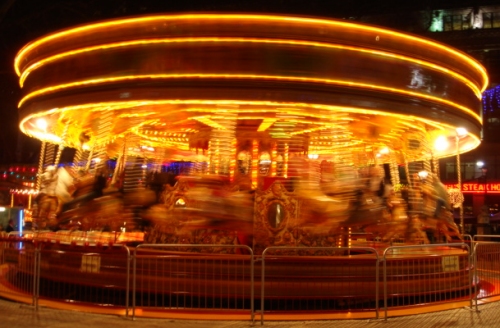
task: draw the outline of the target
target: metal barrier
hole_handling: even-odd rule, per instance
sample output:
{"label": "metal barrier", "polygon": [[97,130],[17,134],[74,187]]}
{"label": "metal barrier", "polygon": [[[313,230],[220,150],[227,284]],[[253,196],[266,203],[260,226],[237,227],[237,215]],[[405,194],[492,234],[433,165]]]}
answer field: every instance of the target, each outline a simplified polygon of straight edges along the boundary
{"label": "metal barrier", "polygon": [[[252,249],[245,245],[224,245],[202,244],[189,245],[183,244],[141,244],[136,247],[133,256],[132,293],[132,315],[134,319],[138,301],[141,307],[149,307],[174,308],[180,311],[184,309],[210,310],[221,309],[233,311],[238,310],[250,310],[251,321],[254,322],[254,262]],[[233,251],[240,250],[242,254],[234,254],[226,255],[218,253],[209,253],[201,251],[218,251],[228,249]],[[179,251],[184,250],[189,251],[189,253]]]}
{"label": "metal barrier", "polygon": [[453,244],[429,244],[410,246],[392,246],[385,249],[382,260],[383,264],[384,306],[386,320],[388,308],[408,307],[431,302],[451,302],[461,298],[468,297],[472,309],[472,285],[473,267],[471,261],[469,245],[462,243],[455,243]]}
{"label": "metal barrier", "polygon": [[475,235],[473,239],[473,252],[475,277],[478,290],[475,296],[476,310],[478,300],[483,299],[500,296],[500,248],[499,235]]}
{"label": "metal barrier", "polygon": [[37,310],[40,298],[69,300],[76,303],[87,303],[103,305],[124,306],[127,318],[129,313],[130,283],[130,250],[124,245],[115,245],[108,247],[101,247],[99,253],[89,252],[87,248],[74,245],[67,245],[63,248],[58,244],[47,241],[34,240],[12,235],[3,239],[3,245],[7,245],[3,250],[5,262],[8,266],[5,274],[6,282],[14,288],[8,288],[3,291],[7,296],[9,292],[32,294],[32,304]]}
{"label": "metal barrier", "polygon": [[[454,302],[461,299],[478,304],[477,300],[500,295],[500,243],[494,240],[500,237],[496,235],[475,236],[471,241],[474,251],[465,243],[429,244],[406,246],[393,246],[379,250],[384,256],[378,255],[377,250],[370,247],[270,247],[264,250],[262,257],[256,259],[250,247],[242,245],[143,244],[136,247],[132,257],[129,249],[122,245],[63,245],[53,242],[32,240],[14,235],[3,236],[0,241],[2,272],[0,279],[6,279],[11,289],[1,291],[5,293],[32,295],[32,304],[37,310],[39,299],[48,298],[125,307],[128,318],[132,296],[132,320],[137,307],[174,309],[180,312],[186,310],[249,311],[253,324],[256,308],[260,309],[262,325],[265,313],[291,311],[332,312],[374,311],[374,318],[379,318],[380,306],[384,307],[386,320],[388,310],[411,306],[416,307],[433,302]],[[133,260],[133,272],[130,276],[130,260]]]}
{"label": "metal barrier", "polygon": [[125,316],[128,317],[129,313],[130,285],[130,263],[131,257],[129,248],[124,245],[102,246],[97,253],[95,247],[91,250],[85,246],[70,245],[62,249],[57,244],[44,242],[40,244],[40,262],[38,274],[40,291],[40,295],[44,298],[70,300],[77,303],[86,303],[104,305],[121,306],[125,307]]}
{"label": "metal barrier", "polygon": [[6,272],[1,272],[1,277],[5,278],[6,282],[16,288],[2,288],[2,293],[4,296],[24,294],[31,295],[32,299],[31,305],[37,310],[38,308],[38,284],[39,282],[35,273],[38,272],[40,255],[39,251],[35,246],[32,240],[22,238],[22,233],[12,232],[11,233],[2,235],[0,241],[1,254],[0,255],[2,267]]}
{"label": "metal barrier", "polygon": [[4,264],[5,262],[5,257],[4,253],[6,248],[8,247],[8,243],[7,238],[8,236],[6,232],[0,231],[0,265]]}
{"label": "metal barrier", "polygon": [[[265,294],[270,300],[267,304],[268,310],[280,311],[287,310],[329,311],[366,310],[363,304],[360,309],[360,300],[364,300],[370,310],[375,311],[375,318],[379,317],[379,257],[377,251],[372,247],[268,247],[263,252],[262,256],[260,305],[261,321],[263,326],[266,303]],[[360,257],[350,257],[354,254],[364,254]],[[279,264],[273,268],[271,264]]]}
{"label": "metal barrier", "polygon": [[[473,238],[472,236],[468,234],[465,234],[461,236],[464,242],[470,245],[472,245]],[[472,250],[472,247],[471,248]]]}

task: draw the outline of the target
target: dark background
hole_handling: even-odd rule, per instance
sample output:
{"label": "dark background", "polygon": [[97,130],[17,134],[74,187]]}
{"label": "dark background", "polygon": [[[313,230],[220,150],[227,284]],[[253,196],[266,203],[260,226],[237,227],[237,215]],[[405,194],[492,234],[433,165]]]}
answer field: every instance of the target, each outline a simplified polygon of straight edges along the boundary
{"label": "dark background", "polygon": [[420,1],[396,0],[236,0],[198,0],[27,0],[0,0],[0,164],[25,163],[34,163],[38,161],[39,142],[20,133],[18,126],[17,103],[21,98],[21,92],[13,66],[14,58],[17,52],[30,41],[57,30],[91,22],[114,18],[159,13],[212,12],[242,12],[288,14],[353,20],[362,21],[365,16],[399,12],[399,18],[384,22],[384,26],[394,28],[403,28],[407,31],[421,32],[411,27],[412,22],[407,13],[417,10],[430,10],[472,6],[477,5],[500,4],[499,0],[492,1],[458,0],[424,0]]}

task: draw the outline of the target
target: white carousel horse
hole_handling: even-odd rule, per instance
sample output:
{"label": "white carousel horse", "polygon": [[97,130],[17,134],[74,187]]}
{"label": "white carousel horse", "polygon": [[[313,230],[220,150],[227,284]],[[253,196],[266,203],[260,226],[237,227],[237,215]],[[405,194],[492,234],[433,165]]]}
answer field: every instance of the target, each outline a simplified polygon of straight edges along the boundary
{"label": "white carousel horse", "polygon": [[48,166],[45,170],[41,177],[41,188],[39,194],[35,200],[35,207],[33,215],[38,224],[38,228],[45,228],[49,220],[51,225],[52,224],[61,208],[62,204],[72,199],[72,188],[74,184],[74,179],[64,166],[56,170],[55,166]]}

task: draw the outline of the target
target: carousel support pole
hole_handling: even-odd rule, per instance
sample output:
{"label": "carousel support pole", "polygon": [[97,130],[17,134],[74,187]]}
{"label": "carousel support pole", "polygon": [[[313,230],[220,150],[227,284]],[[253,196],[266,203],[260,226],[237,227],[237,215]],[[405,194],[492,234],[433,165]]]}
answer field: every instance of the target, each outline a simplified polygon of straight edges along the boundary
{"label": "carousel support pole", "polygon": [[231,140],[230,154],[229,165],[229,171],[230,181],[233,182],[235,181],[236,158],[236,156],[237,142],[235,138]]}
{"label": "carousel support pole", "polygon": [[118,181],[121,174],[124,170],[125,165],[126,161],[126,148],[127,146],[126,137],[123,142],[121,153],[119,154],[114,171],[112,175],[111,185],[114,186]]}
{"label": "carousel support pole", "polygon": [[433,153],[431,153],[431,157],[433,172],[438,179],[440,179],[440,175],[439,160],[436,158],[435,158]]}
{"label": "carousel support pole", "polygon": [[57,169],[57,167],[59,164],[62,152],[64,148],[64,145],[62,144],[61,143],[58,147],[58,149],[55,160],[54,165]]}
{"label": "carousel support pole", "polygon": [[85,170],[85,172],[88,172],[90,170],[92,161],[93,153],[94,155],[95,142],[94,142],[89,154],[86,165]]}
{"label": "carousel support pole", "polygon": [[43,171],[44,161],[46,149],[46,143],[47,142],[43,141],[41,147],[39,162],[39,165],[37,174],[36,191],[40,191],[41,186],[41,182]]}
{"label": "carousel support pole", "polygon": [[394,189],[395,194],[398,199],[402,198],[401,190],[400,185],[400,179],[399,174],[397,157],[394,150],[390,150],[390,161],[389,165],[390,171],[390,180],[392,185]]}
{"label": "carousel support pole", "polygon": [[283,176],[286,178],[288,177],[289,161],[289,143],[285,143],[284,150],[284,172]]}
{"label": "carousel support pole", "polygon": [[69,125],[69,123],[68,121],[66,125],[65,125],[63,133],[61,137],[61,144],[59,144],[58,149],[54,163],[54,167],[55,165],[56,169],[59,164],[62,153],[65,147],[64,146],[64,141],[65,141]]}
{"label": "carousel support pole", "polygon": [[275,141],[272,146],[271,155],[272,162],[271,163],[271,176],[274,177],[277,175],[277,144]]}
{"label": "carousel support pole", "polygon": [[409,164],[405,155],[403,154],[404,161],[405,173],[407,178],[408,188],[411,189],[412,189],[412,183],[411,176],[409,170]]}
{"label": "carousel support pole", "polygon": [[258,166],[259,158],[259,144],[258,140],[253,140],[252,143],[252,151],[251,156],[252,160],[251,173],[251,183],[253,188],[255,189],[257,188],[258,180],[258,176],[259,164]]}
{"label": "carousel support pole", "polygon": [[[44,164],[47,148],[47,143],[44,141],[42,141],[41,149],[40,154],[39,161],[39,165],[37,175],[37,179],[35,188],[36,192],[40,192],[42,179],[43,170]],[[38,204],[34,204],[36,205],[36,209],[34,210],[33,221],[33,227],[35,230],[38,229]]]}
{"label": "carousel support pole", "polygon": [[[56,153],[55,147],[56,149],[56,144],[52,143],[47,143],[45,153],[43,159],[43,168],[50,165],[54,165],[55,161]],[[43,169],[42,172],[43,174]]]}
{"label": "carousel support pole", "polygon": [[11,198],[10,207],[13,207],[14,205],[14,193],[11,193]]}

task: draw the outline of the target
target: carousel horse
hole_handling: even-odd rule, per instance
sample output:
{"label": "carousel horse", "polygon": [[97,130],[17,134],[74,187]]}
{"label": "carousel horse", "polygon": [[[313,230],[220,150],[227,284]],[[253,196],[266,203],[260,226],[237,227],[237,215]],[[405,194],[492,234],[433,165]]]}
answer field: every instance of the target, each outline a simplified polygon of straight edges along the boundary
{"label": "carousel horse", "polygon": [[108,230],[112,231],[135,230],[139,229],[136,222],[141,215],[140,211],[156,202],[156,196],[154,191],[147,189],[124,193],[118,189],[112,186],[107,186],[107,178],[102,174],[98,172],[94,174],[90,173],[82,173],[76,178],[73,186],[74,190],[72,193],[73,197],[62,205],[62,209],[58,216],[58,225],[65,228],[70,227],[85,230]]}
{"label": "carousel horse", "polygon": [[231,191],[223,189],[195,188],[190,189],[186,194],[188,202],[188,206],[174,209],[174,212],[182,218],[183,229],[191,230],[208,229],[241,231],[247,234],[251,234],[253,230],[253,194],[246,191]]}
{"label": "carousel horse", "polygon": [[445,237],[448,242],[449,242],[455,237],[462,240],[461,234],[456,224],[455,224],[451,210],[452,208],[448,191],[436,175],[432,174],[430,178],[432,178],[430,186],[425,186],[422,188],[422,192],[424,207],[424,213],[421,219],[424,229],[431,230],[434,234],[441,232]]}
{"label": "carousel horse", "polygon": [[[170,192],[175,193],[179,191],[178,186],[189,184],[189,188],[182,189],[182,193],[176,195],[171,199],[176,203],[156,204],[145,210],[143,217],[152,228],[145,236],[150,241],[155,242],[167,240],[178,242],[183,235],[192,238],[199,238],[203,235],[210,236],[223,236],[236,235],[239,244],[251,245],[253,233],[254,192],[229,190],[227,185],[221,181],[222,177],[212,176],[192,177],[183,177]],[[179,236],[179,240],[174,239]]]}
{"label": "carousel horse", "polygon": [[390,241],[394,239],[403,239],[408,242],[417,243],[431,243],[425,231],[429,231],[436,235],[439,231],[444,235],[447,241],[451,241],[454,236],[461,239],[460,233],[456,225],[453,220],[448,194],[446,189],[436,176],[431,176],[432,180],[431,184],[423,186],[421,193],[423,204],[423,210],[421,214],[415,213],[411,215],[408,214],[404,200],[391,197],[389,207],[391,210],[391,219],[381,224],[365,227],[366,231],[379,235],[383,241]]}
{"label": "carousel horse", "polygon": [[389,222],[398,221],[397,217],[400,216],[400,206],[394,201],[389,201],[392,192],[392,188],[388,188],[384,181],[381,171],[379,167],[374,166],[369,168],[351,184],[351,196],[348,200],[349,205],[346,218],[338,224],[336,228],[337,232],[343,228],[353,228],[361,232],[365,232],[368,227],[380,226]]}
{"label": "carousel horse", "polygon": [[291,175],[294,179],[294,189],[292,197],[296,197],[300,202],[299,213],[297,219],[296,226],[307,233],[313,235],[325,235],[336,229],[342,221],[346,220],[349,216],[350,207],[347,199],[351,198],[354,192],[354,189],[357,184],[357,176],[355,171],[345,167],[341,179],[337,178],[333,173],[324,177],[322,181],[317,181],[318,177],[311,175],[311,170],[310,166],[314,164],[303,159],[295,158],[293,175]]}
{"label": "carousel horse", "polygon": [[41,186],[40,191],[34,202],[34,206],[33,217],[36,221],[38,228],[45,228],[47,224],[52,225],[54,224],[58,212],[60,212],[62,204],[72,199],[74,180],[72,176],[65,167],[61,167],[57,170],[55,166],[48,166],[45,170],[41,177]]}
{"label": "carousel horse", "polygon": [[301,200],[300,212],[298,220],[298,226],[308,233],[316,235],[333,235],[342,234],[345,228],[353,228],[362,232],[366,227],[379,225],[385,222],[390,222],[392,214],[400,211],[390,211],[386,203],[387,195],[382,173],[380,167],[374,166],[359,172],[350,167],[343,167],[341,176],[336,178],[333,174],[319,184],[310,177],[305,168],[296,181],[295,195]]}

